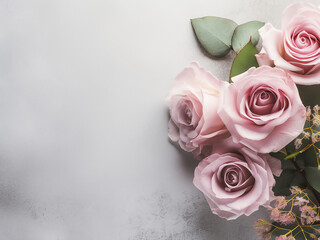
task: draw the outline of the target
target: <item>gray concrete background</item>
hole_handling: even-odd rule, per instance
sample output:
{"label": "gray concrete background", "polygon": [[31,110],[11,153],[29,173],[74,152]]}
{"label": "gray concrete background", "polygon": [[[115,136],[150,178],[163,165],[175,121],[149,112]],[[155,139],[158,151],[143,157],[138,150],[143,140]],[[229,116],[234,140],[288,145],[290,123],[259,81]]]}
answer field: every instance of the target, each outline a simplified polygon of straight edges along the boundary
{"label": "gray concrete background", "polygon": [[0,6],[0,240],[112,240],[124,239],[137,240],[161,239],[184,240],[257,239],[252,223],[266,212],[262,210],[249,217],[242,217],[234,221],[227,221],[212,215],[202,195],[192,184],[193,172],[197,162],[188,155],[180,152],[167,141],[167,111],[164,100],[166,94],[171,87],[174,77],[190,62],[196,60],[222,80],[227,80],[233,54],[222,60],[214,61],[203,54],[199,48],[193,34],[189,19],[209,15],[231,18],[239,23],[254,20],[268,21],[279,27],[282,11],[292,0],[255,0],[213,0],[177,1],[167,0],[157,1],[143,0],[129,1],[107,0],[1,0]]}

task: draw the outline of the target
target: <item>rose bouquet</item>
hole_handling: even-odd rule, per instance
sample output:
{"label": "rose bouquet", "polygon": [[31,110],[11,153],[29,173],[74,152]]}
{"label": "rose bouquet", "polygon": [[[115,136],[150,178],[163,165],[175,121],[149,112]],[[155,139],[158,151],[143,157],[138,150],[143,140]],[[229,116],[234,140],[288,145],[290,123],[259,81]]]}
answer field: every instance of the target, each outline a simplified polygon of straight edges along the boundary
{"label": "rose bouquet", "polygon": [[[228,19],[216,17],[204,17],[191,20],[196,37],[206,52],[215,58],[220,58],[228,54],[231,50],[236,52],[228,81],[221,81],[194,62],[177,76],[167,98],[170,113],[169,128],[169,138],[184,150],[192,153],[199,162],[194,174],[194,184],[204,195],[213,213],[228,220],[235,219],[242,215],[249,215],[265,205],[270,211],[270,219],[260,219],[254,224],[261,239],[320,239],[320,217],[319,213],[320,203],[320,107],[316,104],[320,103],[320,8],[308,3],[296,3],[286,8],[282,17],[282,30],[275,29],[271,24],[253,21],[239,25]],[[259,52],[255,46],[259,41],[263,43]]]}

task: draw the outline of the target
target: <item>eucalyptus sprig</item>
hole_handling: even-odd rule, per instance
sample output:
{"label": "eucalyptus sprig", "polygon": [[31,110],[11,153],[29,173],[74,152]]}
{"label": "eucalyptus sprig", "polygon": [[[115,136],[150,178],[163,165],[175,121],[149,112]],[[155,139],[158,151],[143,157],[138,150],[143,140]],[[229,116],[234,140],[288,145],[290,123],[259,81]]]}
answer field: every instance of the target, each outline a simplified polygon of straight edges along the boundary
{"label": "eucalyptus sprig", "polygon": [[229,19],[209,16],[205,17],[192,19],[191,22],[197,38],[200,44],[208,54],[214,57],[220,58],[225,56],[232,50],[237,53],[231,68],[229,82],[231,82],[231,78],[244,72],[253,67],[258,67],[258,63],[255,56],[259,52],[255,47],[259,40],[259,35],[258,31],[265,23],[258,21],[251,21],[240,25]]}
{"label": "eucalyptus sprig", "polygon": [[258,43],[259,39],[258,29],[260,29],[265,23],[258,21],[252,21],[239,25],[233,21],[229,19],[219,17],[207,16],[208,17],[196,18],[191,20],[191,22],[198,40],[202,46],[211,56],[216,57],[223,57],[228,54],[231,49],[238,53],[250,40],[254,46]]}

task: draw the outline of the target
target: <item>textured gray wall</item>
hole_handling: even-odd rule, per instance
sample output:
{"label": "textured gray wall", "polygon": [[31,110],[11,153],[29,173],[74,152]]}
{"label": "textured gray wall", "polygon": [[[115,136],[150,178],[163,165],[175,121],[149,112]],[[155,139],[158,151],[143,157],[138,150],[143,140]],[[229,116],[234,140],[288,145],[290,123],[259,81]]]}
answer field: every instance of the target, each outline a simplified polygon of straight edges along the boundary
{"label": "textured gray wall", "polygon": [[212,215],[202,195],[192,184],[193,173],[196,163],[190,156],[180,152],[167,141],[167,111],[164,98],[178,72],[195,59],[222,80],[226,80],[231,63],[232,55],[223,60],[213,61],[202,54],[195,40],[190,23],[190,18],[212,15],[231,18],[240,23],[252,20],[268,21],[279,27],[281,12],[291,0],[225,0],[163,1],[140,0],[130,1],[106,0],[1,0],[0,5],[0,234],[0,240],[103,240],[116,239],[147,240],[160,239],[184,240],[257,239],[252,224],[260,216],[266,214],[263,210],[252,215],[229,222]]}

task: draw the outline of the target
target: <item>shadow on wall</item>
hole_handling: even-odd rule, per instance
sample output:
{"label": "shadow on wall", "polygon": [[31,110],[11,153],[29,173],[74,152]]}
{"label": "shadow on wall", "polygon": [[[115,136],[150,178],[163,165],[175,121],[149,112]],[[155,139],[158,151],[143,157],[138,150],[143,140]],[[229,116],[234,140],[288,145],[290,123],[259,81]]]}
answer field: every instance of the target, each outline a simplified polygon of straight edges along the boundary
{"label": "shadow on wall", "polygon": [[[193,177],[194,171],[199,162],[198,160],[194,158],[193,154],[189,152],[187,152],[182,149],[181,148],[177,142],[172,142],[168,136],[167,139],[171,144],[171,145],[175,147],[175,148],[179,153],[179,158],[178,160],[181,166],[185,171],[188,175],[188,177]],[[167,123],[168,123],[170,119],[170,114],[168,109],[167,111]]]}

